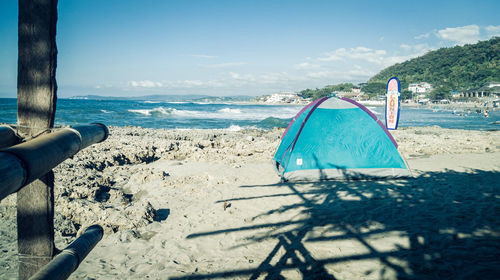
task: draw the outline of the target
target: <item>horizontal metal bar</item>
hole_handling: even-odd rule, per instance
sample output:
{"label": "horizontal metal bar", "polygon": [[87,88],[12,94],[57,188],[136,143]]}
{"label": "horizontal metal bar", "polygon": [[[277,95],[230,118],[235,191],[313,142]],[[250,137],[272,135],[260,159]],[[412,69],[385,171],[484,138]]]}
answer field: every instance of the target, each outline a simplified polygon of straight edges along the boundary
{"label": "horizontal metal bar", "polygon": [[66,159],[74,155],[80,150],[92,144],[104,141],[109,134],[106,126],[99,124],[90,124],[61,129],[61,130],[48,134],[46,134],[26,142],[4,149],[0,150],[0,200],[13,193],[45,174]]}
{"label": "horizontal metal bar", "polygon": [[21,140],[17,135],[15,131],[12,127],[5,125],[1,125],[0,128],[0,149],[12,146],[19,143]]}
{"label": "horizontal metal bar", "polygon": [[103,228],[99,225],[92,225],[79,237],[57,255],[46,265],[39,271],[29,279],[32,280],[59,280],[66,279],[74,272],[89,253],[102,238],[103,236]]}

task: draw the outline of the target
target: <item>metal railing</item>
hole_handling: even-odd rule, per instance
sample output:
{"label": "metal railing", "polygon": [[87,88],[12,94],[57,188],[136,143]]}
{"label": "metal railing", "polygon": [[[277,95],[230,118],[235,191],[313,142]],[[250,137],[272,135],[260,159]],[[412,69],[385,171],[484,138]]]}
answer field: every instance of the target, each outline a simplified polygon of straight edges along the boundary
{"label": "metal railing", "polygon": [[[0,126],[0,201],[9,195],[18,191],[35,180],[46,174],[67,158],[71,157],[81,150],[93,144],[106,140],[109,134],[107,127],[102,124],[94,123],[87,125],[83,125],[64,128],[52,133],[43,135],[22,143],[20,139],[12,128],[8,126]],[[103,228],[98,225],[91,225],[84,233],[58,254],[47,264],[29,279],[67,279],[88,254],[103,237]]]}
{"label": "metal railing", "polygon": [[77,269],[79,265],[88,254],[103,237],[103,228],[98,225],[92,225],[79,237],[58,254],[46,265],[43,268],[30,278],[30,280],[59,280],[66,279]]}

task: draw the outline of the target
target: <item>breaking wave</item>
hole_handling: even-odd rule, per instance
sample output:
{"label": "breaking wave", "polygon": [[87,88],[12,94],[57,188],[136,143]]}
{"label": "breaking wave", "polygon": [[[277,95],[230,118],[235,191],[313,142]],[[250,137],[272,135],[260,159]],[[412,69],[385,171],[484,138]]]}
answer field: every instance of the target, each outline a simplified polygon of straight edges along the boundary
{"label": "breaking wave", "polygon": [[264,120],[270,117],[281,119],[288,119],[293,117],[297,113],[299,109],[281,108],[278,109],[274,108],[231,108],[227,107],[213,111],[205,110],[184,110],[167,107],[160,107],[162,106],[149,109],[129,109],[128,112],[145,116],[158,117],[183,118],[190,119],[216,119],[239,120]]}

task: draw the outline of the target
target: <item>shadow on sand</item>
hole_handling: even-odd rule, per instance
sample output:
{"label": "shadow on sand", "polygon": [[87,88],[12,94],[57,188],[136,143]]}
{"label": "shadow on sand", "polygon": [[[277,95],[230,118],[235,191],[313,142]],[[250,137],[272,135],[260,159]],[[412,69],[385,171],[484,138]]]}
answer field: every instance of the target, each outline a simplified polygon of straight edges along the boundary
{"label": "shadow on sand", "polygon": [[[210,279],[215,278],[284,279],[283,271],[296,270],[302,279],[337,279],[332,265],[351,263],[367,260],[377,260],[381,269],[368,271],[360,264],[359,271],[365,271],[360,276],[378,279],[495,279],[500,275],[500,172],[470,170],[466,172],[447,171],[443,172],[428,172],[411,179],[382,181],[325,181],[317,183],[287,183],[271,185],[245,186],[241,188],[277,188],[288,193],[265,196],[237,197],[229,200],[258,200],[276,196],[298,196],[299,202],[277,207],[258,216],[278,215],[301,208],[301,219],[264,224],[254,224],[244,227],[223,229],[210,232],[193,233],[186,238],[198,238],[241,231],[256,231],[247,242],[256,243],[265,240],[276,240],[276,246],[270,250],[266,258],[252,268],[228,270],[206,274],[195,274],[174,279]],[[363,248],[361,253],[342,254],[337,251],[331,251],[318,257],[308,248],[316,243],[326,242],[330,244],[343,241],[355,242]],[[395,235],[405,240],[404,245],[398,244],[388,249],[374,244],[375,240]]]}

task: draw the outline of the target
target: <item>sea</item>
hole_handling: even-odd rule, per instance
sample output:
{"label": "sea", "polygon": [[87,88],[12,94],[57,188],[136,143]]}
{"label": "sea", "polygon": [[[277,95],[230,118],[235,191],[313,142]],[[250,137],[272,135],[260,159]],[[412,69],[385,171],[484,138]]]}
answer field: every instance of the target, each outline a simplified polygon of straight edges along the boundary
{"label": "sea", "polygon": [[[98,122],[111,126],[137,126],[147,128],[178,129],[223,129],[235,131],[245,129],[255,129],[268,130],[278,127],[286,127],[294,116],[300,111],[303,106],[295,105],[274,105],[219,103],[185,102],[168,102],[141,100],[109,100],[57,99],[55,126],[75,125]],[[500,130],[500,110],[490,110],[488,118],[484,116],[484,108],[473,108],[469,111],[462,109],[442,109],[438,108],[410,107],[402,104],[399,123],[399,127],[413,127],[436,126],[447,128],[473,130]],[[15,125],[17,121],[17,98],[0,98],[0,123],[11,124]],[[384,106],[367,106],[378,118],[384,122]],[[481,109],[481,114],[475,111]]]}

